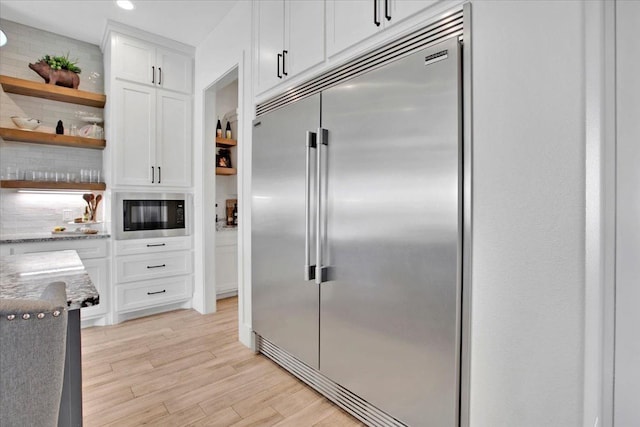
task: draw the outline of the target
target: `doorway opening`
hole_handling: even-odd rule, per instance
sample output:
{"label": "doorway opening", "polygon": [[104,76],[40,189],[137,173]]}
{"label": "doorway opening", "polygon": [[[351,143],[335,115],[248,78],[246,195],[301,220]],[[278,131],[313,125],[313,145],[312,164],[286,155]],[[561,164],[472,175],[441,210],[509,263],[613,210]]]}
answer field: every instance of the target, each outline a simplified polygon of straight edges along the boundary
{"label": "doorway opening", "polygon": [[238,268],[238,250],[239,246],[238,235],[238,199],[239,191],[237,175],[238,171],[238,156],[237,147],[241,142],[238,137],[239,133],[238,112],[239,101],[238,68],[236,67],[206,90],[204,100],[204,119],[205,144],[203,152],[204,156],[204,196],[203,200],[205,216],[203,221],[204,229],[204,281],[205,285],[204,304],[207,313],[215,310],[217,300],[237,296],[239,279]]}

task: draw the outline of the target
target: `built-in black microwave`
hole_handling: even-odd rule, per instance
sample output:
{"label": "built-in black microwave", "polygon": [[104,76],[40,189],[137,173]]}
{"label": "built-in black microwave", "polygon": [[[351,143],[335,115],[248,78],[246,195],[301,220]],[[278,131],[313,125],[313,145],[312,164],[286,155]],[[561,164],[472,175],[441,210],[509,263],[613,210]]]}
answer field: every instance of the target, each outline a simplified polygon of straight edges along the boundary
{"label": "built-in black microwave", "polygon": [[116,198],[116,239],[123,239],[178,236],[190,235],[190,198],[188,194],[178,193],[117,193]]}

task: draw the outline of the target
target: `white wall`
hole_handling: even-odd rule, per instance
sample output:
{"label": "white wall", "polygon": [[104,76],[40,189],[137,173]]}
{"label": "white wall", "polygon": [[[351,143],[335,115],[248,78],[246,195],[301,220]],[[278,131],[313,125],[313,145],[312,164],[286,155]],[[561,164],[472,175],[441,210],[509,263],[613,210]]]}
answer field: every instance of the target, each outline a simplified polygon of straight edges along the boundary
{"label": "white wall", "polygon": [[[243,174],[251,169],[250,158],[245,154],[251,152],[251,121],[253,117],[251,82],[251,23],[252,9],[250,1],[239,1],[223,20],[196,49],[195,70],[194,123],[194,160],[196,228],[202,230],[205,216],[203,190],[204,186],[202,180],[204,164],[203,148],[206,143],[204,132],[204,100],[205,90],[238,66],[238,87],[239,95],[238,114],[239,128],[237,133],[238,145],[237,149],[239,226],[238,230],[239,246],[239,299],[240,313],[239,325],[240,341],[250,346],[250,312],[244,304],[250,299],[249,281],[246,277],[248,266],[243,264],[241,260],[248,260],[250,256],[250,232],[248,228],[250,221],[250,212],[248,212],[250,187]],[[203,251],[204,244],[202,234],[197,234],[195,244],[196,249],[194,307],[201,312],[207,311],[205,301],[215,299],[215,291],[209,283],[205,286],[203,278]],[[207,219],[212,216],[207,214]]]}
{"label": "white wall", "polygon": [[631,1],[618,1],[616,5],[617,23],[617,54],[616,58],[617,76],[617,175],[617,248],[616,291],[615,411],[614,412],[615,426],[640,426],[640,336],[638,330],[640,323],[640,247],[640,77],[640,44],[637,37],[640,20],[640,3]]}
{"label": "white wall", "polygon": [[473,235],[470,420],[473,427],[518,426],[577,426],[581,424],[583,356],[585,160],[583,3],[573,1],[483,1],[473,2],[473,120],[474,190]]}

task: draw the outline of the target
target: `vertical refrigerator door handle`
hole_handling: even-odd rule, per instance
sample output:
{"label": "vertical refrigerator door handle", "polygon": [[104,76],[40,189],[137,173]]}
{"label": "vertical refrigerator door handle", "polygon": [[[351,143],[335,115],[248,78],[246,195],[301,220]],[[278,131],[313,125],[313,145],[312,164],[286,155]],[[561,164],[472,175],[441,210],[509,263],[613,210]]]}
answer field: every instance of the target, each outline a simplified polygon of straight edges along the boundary
{"label": "vertical refrigerator door handle", "polygon": [[389,0],[384,0],[385,2],[385,17],[389,22],[392,18],[389,11]]}
{"label": "vertical refrigerator door handle", "polygon": [[277,56],[277,77],[281,79],[282,77],[282,75],[280,69],[280,61],[283,56],[282,54],[278,53]]}
{"label": "vertical refrigerator door handle", "polygon": [[311,240],[310,236],[311,232],[311,196],[311,183],[310,170],[312,149],[316,149],[316,132],[306,131],[306,163],[305,186],[305,256],[304,279],[306,281],[313,280],[315,277],[315,265],[311,265]]}
{"label": "vertical refrigerator door handle", "polygon": [[288,74],[286,71],[286,54],[288,54],[288,52],[287,50],[283,50],[282,59],[282,73],[284,76],[288,76]]}
{"label": "vertical refrigerator door handle", "polygon": [[319,285],[323,282],[323,265],[322,248],[323,238],[322,229],[325,221],[323,214],[325,210],[322,203],[323,197],[322,174],[322,147],[328,145],[328,131],[322,128],[318,128],[317,141],[316,183],[316,262],[315,283]]}
{"label": "vertical refrigerator door handle", "polygon": [[380,0],[373,0],[374,6],[373,11],[374,15],[374,19],[373,20],[375,25],[378,26],[381,24],[378,17],[378,1]]}

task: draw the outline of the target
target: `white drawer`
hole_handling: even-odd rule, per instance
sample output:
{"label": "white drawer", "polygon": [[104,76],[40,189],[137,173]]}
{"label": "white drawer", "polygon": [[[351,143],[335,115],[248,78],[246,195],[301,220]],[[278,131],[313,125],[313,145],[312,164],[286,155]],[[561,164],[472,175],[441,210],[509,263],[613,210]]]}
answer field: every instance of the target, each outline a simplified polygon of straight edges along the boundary
{"label": "white drawer", "polygon": [[9,245],[11,254],[21,254],[43,252],[65,250],[75,250],[81,259],[104,258],[108,256],[108,239],[88,239],[84,240],[68,240],[41,242],[22,243]]}
{"label": "white drawer", "polygon": [[116,258],[116,274],[117,282],[121,283],[180,275],[192,274],[192,269],[193,257],[191,251],[177,251],[175,252],[165,252],[141,255],[134,255]]}
{"label": "white drawer", "polygon": [[115,241],[114,251],[116,256],[140,254],[163,252],[181,250],[190,250],[192,247],[192,240],[191,236],[184,236],[180,237],[157,238],[143,239],[121,240]]}
{"label": "white drawer", "polygon": [[189,275],[143,282],[133,284],[121,285],[116,285],[116,308],[119,313],[168,304],[175,302],[183,301],[191,298],[193,285],[193,276]]}

